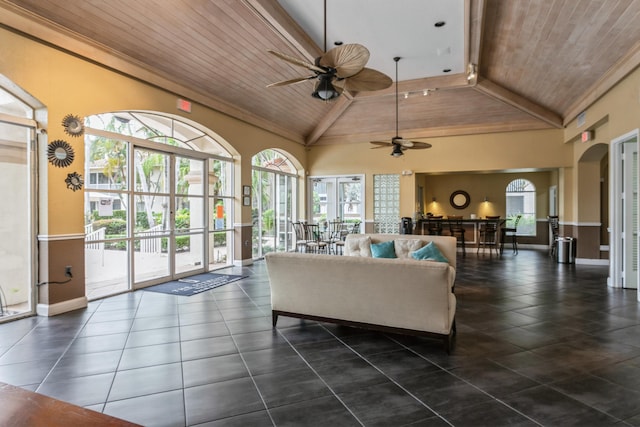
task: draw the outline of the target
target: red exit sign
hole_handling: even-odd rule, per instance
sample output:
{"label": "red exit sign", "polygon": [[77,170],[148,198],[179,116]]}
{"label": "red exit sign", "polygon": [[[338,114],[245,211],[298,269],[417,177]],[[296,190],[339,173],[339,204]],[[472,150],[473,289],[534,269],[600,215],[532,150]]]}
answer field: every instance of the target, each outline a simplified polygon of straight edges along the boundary
{"label": "red exit sign", "polygon": [[192,105],[191,102],[183,99],[178,99],[177,102],[177,108],[182,111],[186,112],[191,113],[191,109]]}

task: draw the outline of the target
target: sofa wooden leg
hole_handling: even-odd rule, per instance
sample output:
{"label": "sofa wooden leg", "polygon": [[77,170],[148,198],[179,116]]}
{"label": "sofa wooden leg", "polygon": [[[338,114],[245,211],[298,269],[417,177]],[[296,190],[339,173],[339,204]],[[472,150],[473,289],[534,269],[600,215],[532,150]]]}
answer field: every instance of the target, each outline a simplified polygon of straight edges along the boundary
{"label": "sofa wooden leg", "polygon": [[277,322],[278,318],[278,314],[276,312],[272,311],[272,326],[275,327],[276,327]]}

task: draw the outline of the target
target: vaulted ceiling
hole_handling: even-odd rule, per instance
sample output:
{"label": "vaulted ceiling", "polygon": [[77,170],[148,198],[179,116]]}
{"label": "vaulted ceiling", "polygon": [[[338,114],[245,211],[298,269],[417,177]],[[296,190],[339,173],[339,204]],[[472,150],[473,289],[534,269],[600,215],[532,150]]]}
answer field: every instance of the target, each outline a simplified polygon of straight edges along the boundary
{"label": "vaulted ceiling", "polygon": [[[327,8],[327,32],[323,30],[322,0],[109,0],[0,0],[0,23],[118,71],[143,80],[304,145],[361,142],[395,136],[395,86],[377,92],[346,92],[330,103],[311,98],[312,82],[266,89],[268,84],[310,74],[304,69],[267,53],[270,49],[311,62],[323,53],[323,36],[330,42],[361,43],[372,53],[367,66],[382,71],[395,80],[393,56],[401,56],[399,82],[399,134],[412,139],[503,131],[562,128],[640,64],[640,0],[539,0],[517,1],[493,0],[329,0]],[[468,76],[469,64],[476,65],[477,76]],[[440,31],[434,24],[439,21],[447,23]]]}

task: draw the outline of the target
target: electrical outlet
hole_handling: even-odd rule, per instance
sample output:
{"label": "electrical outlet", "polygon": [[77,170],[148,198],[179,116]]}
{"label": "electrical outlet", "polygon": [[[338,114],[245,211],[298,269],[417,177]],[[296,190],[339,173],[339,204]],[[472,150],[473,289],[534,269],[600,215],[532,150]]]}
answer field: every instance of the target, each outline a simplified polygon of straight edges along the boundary
{"label": "electrical outlet", "polygon": [[71,278],[73,277],[72,272],[72,266],[66,266],[65,269],[65,276]]}

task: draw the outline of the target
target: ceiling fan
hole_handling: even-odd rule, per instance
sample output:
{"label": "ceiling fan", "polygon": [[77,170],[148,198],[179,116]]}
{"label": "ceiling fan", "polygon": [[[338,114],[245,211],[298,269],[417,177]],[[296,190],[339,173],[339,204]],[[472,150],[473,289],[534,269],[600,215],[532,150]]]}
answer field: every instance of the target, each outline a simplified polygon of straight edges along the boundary
{"label": "ceiling fan", "polygon": [[268,49],[268,52],[287,62],[306,68],[315,73],[311,75],[269,84],[267,87],[285,86],[311,80],[317,80],[312,96],[326,101],[337,98],[345,89],[351,91],[372,91],[385,89],[391,86],[392,80],[386,74],[365,67],[370,55],[367,48],[359,44],[350,44],[340,45],[328,51],[326,47],[326,0],[324,0],[324,54],[316,59],[313,64],[305,60],[300,59]]}
{"label": "ceiling fan", "polygon": [[398,57],[393,58],[396,63],[396,81],[395,85],[396,105],[396,135],[390,141],[370,141],[370,143],[377,146],[371,148],[380,148],[392,146],[393,147],[391,155],[395,157],[399,157],[403,155],[403,151],[407,149],[423,149],[432,148],[431,144],[424,142],[405,140],[400,136],[398,136],[398,66],[398,62],[402,58]]}

